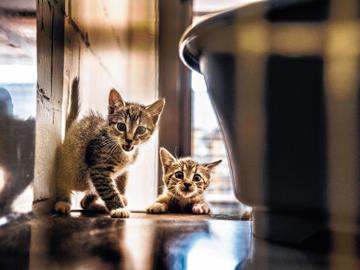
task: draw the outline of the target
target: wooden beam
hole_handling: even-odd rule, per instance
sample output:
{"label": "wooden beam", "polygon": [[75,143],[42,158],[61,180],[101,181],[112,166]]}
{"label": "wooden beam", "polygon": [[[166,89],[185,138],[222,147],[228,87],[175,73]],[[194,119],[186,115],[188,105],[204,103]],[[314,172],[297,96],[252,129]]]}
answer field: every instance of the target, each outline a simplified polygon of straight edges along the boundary
{"label": "wooden beam", "polygon": [[179,57],[178,48],[180,37],[192,21],[192,0],[179,0],[175,1],[159,0],[159,95],[166,98],[166,106],[161,119],[159,145],[165,147],[171,152],[177,156],[186,156],[191,154],[191,72],[181,62]]}
{"label": "wooden beam", "polygon": [[[186,156],[191,155],[191,72],[181,62],[179,57],[178,48],[180,37],[192,21],[192,0],[179,0],[173,1],[163,0],[159,0],[159,95],[166,98],[166,106],[161,118],[159,137],[159,146],[165,147],[173,154],[177,156]],[[161,178],[161,168],[159,168],[159,179],[158,184],[159,188],[163,184]]]}
{"label": "wooden beam", "polygon": [[63,83],[64,61],[64,0],[39,0],[37,8],[37,64],[38,68],[37,101],[36,136],[34,191],[34,198],[33,211],[39,213],[51,211],[52,204],[51,200],[54,196],[55,153],[61,139],[61,126]]}

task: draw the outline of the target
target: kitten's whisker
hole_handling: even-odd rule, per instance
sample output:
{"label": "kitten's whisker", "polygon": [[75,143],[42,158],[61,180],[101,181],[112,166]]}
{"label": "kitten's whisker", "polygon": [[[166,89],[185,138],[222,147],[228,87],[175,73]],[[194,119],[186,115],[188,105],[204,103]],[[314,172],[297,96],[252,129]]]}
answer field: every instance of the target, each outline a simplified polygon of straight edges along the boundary
{"label": "kitten's whisker", "polygon": [[113,146],[113,148],[111,150],[110,155],[111,155],[117,150],[117,146]]}
{"label": "kitten's whisker", "polygon": [[107,140],[103,142],[102,141],[102,146],[113,146],[115,144],[114,140],[110,139],[108,140]]}
{"label": "kitten's whisker", "polygon": [[101,147],[103,148],[107,148],[112,146],[113,142],[109,141],[110,142],[102,143]]}
{"label": "kitten's whisker", "polygon": [[115,151],[116,151],[119,146],[118,144],[113,142],[109,147],[109,150],[107,151],[109,158],[107,160],[108,162],[111,158],[112,160],[112,156]]}
{"label": "kitten's whisker", "polygon": [[110,150],[110,155],[112,155],[118,147],[118,144],[114,143],[111,147]]}

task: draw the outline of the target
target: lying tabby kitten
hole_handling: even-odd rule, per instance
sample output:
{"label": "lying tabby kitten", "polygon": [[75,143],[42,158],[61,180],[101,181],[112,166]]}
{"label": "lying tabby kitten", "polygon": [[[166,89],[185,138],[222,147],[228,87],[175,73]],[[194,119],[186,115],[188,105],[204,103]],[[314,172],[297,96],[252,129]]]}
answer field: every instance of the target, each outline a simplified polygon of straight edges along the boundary
{"label": "lying tabby kitten", "polygon": [[163,192],[151,206],[147,208],[147,212],[152,213],[177,212],[191,212],[195,214],[210,214],[210,209],[204,198],[204,192],[210,182],[210,178],[213,168],[219,164],[221,160],[210,163],[200,164],[190,158],[175,159],[165,148],[160,148],[160,159],[162,164],[163,174],[163,180],[165,187]]}
{"label": "lying tabby kitten", "polygon": [[[129,217],[129,212],[125,207],[127,203],[125,192],[127,181],[127,169],[136,159],[138,152],[137,146],[147,141],[153,134],[166,101],[161,99],[148,106],[144,106],[136,103],[125,102],[117,91],[113,89],[110,91],[109,98],[108,116],[106,120],[99,115],[91,114],[73,125],[79,111],[78,92],[78,81],[74,80],[72,88],[71,108],[66,125],[67,132],[63,143],[58,150],[57,189],[57,201],[54,208],[57,213],[69,213],[71,206],[70,196],[72,191],[85,191],[85,195],[80,204],[86,210],[96,210],[109,211],[112,217]],[[99,195],[102,201],[98,202]]]}

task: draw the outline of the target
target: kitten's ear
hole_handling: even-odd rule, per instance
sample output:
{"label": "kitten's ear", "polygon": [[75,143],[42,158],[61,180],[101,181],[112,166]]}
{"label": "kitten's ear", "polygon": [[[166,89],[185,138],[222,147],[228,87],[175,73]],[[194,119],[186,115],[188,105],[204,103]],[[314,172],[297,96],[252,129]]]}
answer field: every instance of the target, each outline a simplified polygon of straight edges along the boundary
{"label": "kitten's ear", "polygon": [[114,90],[116,89],[111,89],[109,96],[109,102],[108,111],[109,115],[113,113],[114,113],[116,107],[121,107],[125,106],[125,103],[118,91]]}
{"label": "kitten's ear", "polygon": [[205,163],[201,165],[211,170],[213,170],[213,168],[214,168],[219,164],[223,161],[222,160],[218,160],[210,163]]}
{"label": "kitten's ear", "polygon": [[163,110],[165,105],[165,99],[163,98],[158,100],[152,104],[148,106],[146,106],[146,110],[152,117],[152,118],[154,125],[156,125]]}
{"label": "kitten's ear", "polygon": [[167,169],[172,163],[176,161],[176,158],[172,156],[170,152],[165,149],[166,148],[161,147],[160,150],[160,157],[161,163],[163,167],[164,170],[168,170]]}

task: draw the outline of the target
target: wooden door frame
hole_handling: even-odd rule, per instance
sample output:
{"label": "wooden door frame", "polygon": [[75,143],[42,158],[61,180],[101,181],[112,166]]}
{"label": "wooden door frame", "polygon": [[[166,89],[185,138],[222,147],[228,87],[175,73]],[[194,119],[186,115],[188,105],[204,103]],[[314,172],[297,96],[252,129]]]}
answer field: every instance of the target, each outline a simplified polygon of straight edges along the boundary
{"label": "wooden door frame", "polygon": [[[166,98],[166,105],[160,122],[159,141],[159,146],[164,147],[176,156],[182,157],[191,155],[191,71],[180,61],[178,47],[181,36],[186,29],[191,25],[193,0],[178,0],[174,1],[164,0],[159,0],[159,59],[159,95]],[[161,175],[161,165],[159,161],[159,188],[162,184]]]}

